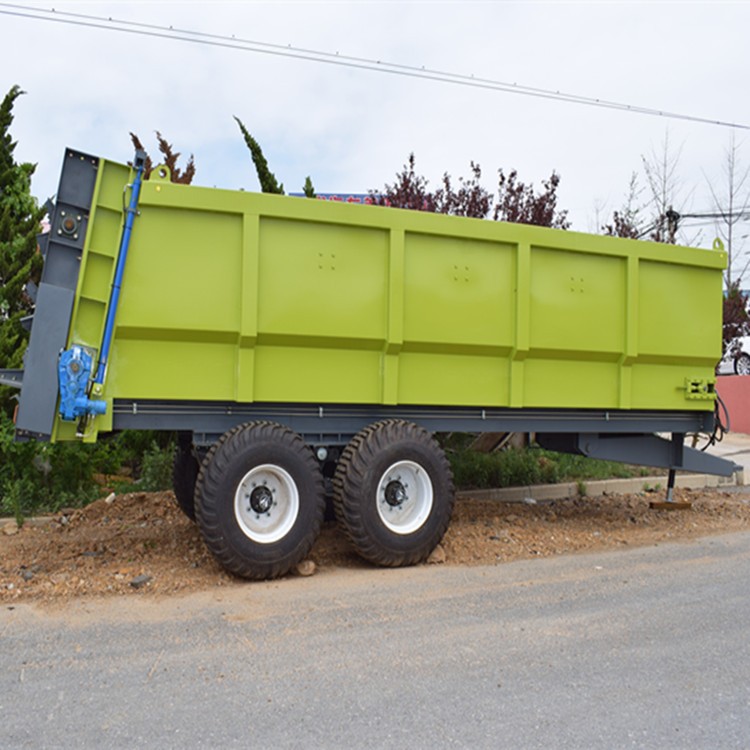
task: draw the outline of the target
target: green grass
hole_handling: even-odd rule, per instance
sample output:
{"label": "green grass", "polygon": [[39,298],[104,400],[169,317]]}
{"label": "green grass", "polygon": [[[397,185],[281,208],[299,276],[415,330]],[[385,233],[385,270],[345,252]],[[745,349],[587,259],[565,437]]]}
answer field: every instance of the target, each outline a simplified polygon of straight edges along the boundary
{"label": "green grass", "polygon": [[466,490],[571,482],[576,482],[581,488],[586,481],[614,478],[629,478],[643,475],[643,469],[616,462],[588,458],[583,456],[559,453],[535,447],[524,449],[510,449],[492,453],[479,453],[464,447],[447,450],[457,489]]}

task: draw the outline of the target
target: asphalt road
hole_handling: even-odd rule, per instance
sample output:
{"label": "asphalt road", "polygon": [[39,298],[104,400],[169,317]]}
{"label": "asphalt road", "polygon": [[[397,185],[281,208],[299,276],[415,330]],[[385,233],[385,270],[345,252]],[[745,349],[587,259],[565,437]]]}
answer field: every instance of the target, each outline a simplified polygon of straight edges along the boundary
{"label": "asphalt road", "polygon": [[142,596],[100,603],[78,603],[51,613],[20,605],[0,611],[0,748],[450,748],[750,748],[750,533],[660,547],[514,563],[491,568],[424,567],[407,570],[347,570],[155,602]]}

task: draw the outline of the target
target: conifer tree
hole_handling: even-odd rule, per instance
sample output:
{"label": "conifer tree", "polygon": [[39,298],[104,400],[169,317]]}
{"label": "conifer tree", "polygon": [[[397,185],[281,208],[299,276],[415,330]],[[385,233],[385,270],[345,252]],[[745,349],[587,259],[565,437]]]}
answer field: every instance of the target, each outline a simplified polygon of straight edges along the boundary
{"label": "conifer tree", "polygon": [[306,198],[316,198],[315,190],[310,176],[307,176],[303,188],[303,192]]}
{"label": "conifer tree", "polygon": [[[38,250],[36,238],[44,212],[30,192],[31,178],[37,165],[16,162],[14,156],[16,145],[10,134],[14,103],[24,92],[16,85],[11,88],[0,105],[0,368],[16,369],[22,367],[22,360],[28,339],[28,333],[21,324],[21,319],[33,312],[34,303],[27,287],[28,281],[39,282],[42,265],[42,257]],[[4,387],[0,389],[0,409],[11,415],[15,405],[13,397],[18,391]]]}
{"label": "conifer tree", "polygon": [[270,170],[266,159],[259,144],[253,137],[239,118],[235,116],[234,117],[241,131],[246,144],[251,153],[252,160],[255,166],[262,193],[267,193],[284,194],[283,184],[279,184],[275,176]]}

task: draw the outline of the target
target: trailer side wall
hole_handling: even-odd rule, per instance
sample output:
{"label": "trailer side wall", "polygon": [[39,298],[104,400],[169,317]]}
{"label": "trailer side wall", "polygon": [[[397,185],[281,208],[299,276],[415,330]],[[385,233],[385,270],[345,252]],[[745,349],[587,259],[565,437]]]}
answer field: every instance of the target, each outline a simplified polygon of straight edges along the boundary
{"label": "trailer side wall", "polygon": [[[153,178],[144,184],[123,282],[114,343],[103,398],[130,399],[598,409],[713,410],[714,365],[721,356],[722,271],[727,261],[722,251],[669,246],[532,227],[365,206],[176,185]],[[128,168],[103,161],[82,262],[69,341],[96,349],[100,344],[122,221],[122,195]],[[72,437],[75,427],[58,423],[57,438]],[[111,415],[97,418],[98,430],[111,426]]]}

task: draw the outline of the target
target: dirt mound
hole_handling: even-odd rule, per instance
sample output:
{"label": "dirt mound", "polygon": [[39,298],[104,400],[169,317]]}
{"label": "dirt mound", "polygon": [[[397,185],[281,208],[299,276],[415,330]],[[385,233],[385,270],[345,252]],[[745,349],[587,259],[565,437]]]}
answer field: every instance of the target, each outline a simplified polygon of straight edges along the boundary
{"label": "dirt mound", "polygon": [[[249,585],[225,573],[205,549],[196,526],[179,511],[171,492],[129,494],[95,502],[83,509],[63,512],[43,524],[26,524],[18,530],[10,523],[0,533],[0,601],[6,604],[32,600],[52,602],[80,596],[168,595],[226,586]],[[516,559],[632,545],[637,546],[750,528],[750,491],[676,491],[676,499],[693,503],[688,511],[658,511],[649,508],[649,500],[661,499],[661,495],[640,494],[569,499],[537,504],[513,504],[467,499],[457,500],[453,521],[433,561],[453,565],[495,564]],[[356,555],[333,523],[327,523],[310,556],[319,573],[340,567],[368,567]]]}

